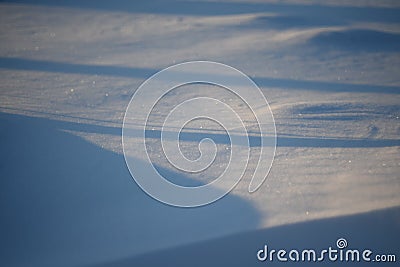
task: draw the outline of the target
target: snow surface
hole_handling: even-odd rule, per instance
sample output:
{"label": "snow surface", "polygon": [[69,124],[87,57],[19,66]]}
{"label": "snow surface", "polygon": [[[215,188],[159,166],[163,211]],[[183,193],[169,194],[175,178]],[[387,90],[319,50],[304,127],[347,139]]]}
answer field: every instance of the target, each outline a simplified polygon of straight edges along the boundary
{"label": "snow surface", "polygon": [[[331,246],[340,237],[345,236],[352,247],[368,247],[384,253],[395,253],[399,259],[400,217],[400,5],[397,1],[181,1],[158,1],[142,3],[133,1],[5,1],[0,3],[0,146],[0,266],[174,266],[191,264],[220,266],[225,265],[249,266],[257,264],[255,253],[267,242],[277,246],[306,248]],[[268,100],[274,115],[278,134],[276,155],[270,175],[257,193],[249,194],[247,189],[256,161],[252,160],[243,180],[228,196],[208,206],[192,209],[175,208],[159,203],[145,194],[131,178],[122,154],[121,131],[124,113],[131,97],[140,84],[151,75],[170,65],[191,60],[209,60],[228,64],[248,74],[260,87]],[[196,121],[187,126],[186,138],[181,141],[182,148],[189,158],[196,158],[198,140],[208,136],[215,137],[220,153],[214,166],[202,174],[190,176],[173,169],[160,154],[160,127],[166,112],[178,102],[199,95],[215,95],[241,112],[250,131],[255,130],[253,117],[238,99],[217,87],[198,85],[180,89],[157,105],[150,119],[153,135],[149,135],[148,146],[152,159],[160,172],[176,183],[195,185],[209,182],[224,168],[229,150],[224,133],[218,125],[205,121]],[[259,150],[256,138],[251,147],[252,158]]]}

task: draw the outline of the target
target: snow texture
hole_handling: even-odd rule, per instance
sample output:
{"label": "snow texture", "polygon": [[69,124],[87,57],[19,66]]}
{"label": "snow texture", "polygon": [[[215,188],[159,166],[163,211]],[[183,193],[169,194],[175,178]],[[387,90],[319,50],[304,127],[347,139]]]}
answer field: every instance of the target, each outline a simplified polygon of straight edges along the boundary
{"label": "snow texture", "polygon": [[[396,1],[273,1],[123,1],[20,1],[0,2],[0,221],[0,266],[257,266],[256,252],[267,243],[279,248],[319,248],[332,246],[339,237],[345,237],[351,247],[368,248],[383,253],[395,253],[399,261],[400,214],[400,4]],[[123,116],[130,99],[139,85],[151,75],[168,66],[191,60],[208,60],[228,64],[246,73],[257,83],[268,100],[275,118],[277,133],[277,149],[270,175],[258,191],[250,194],[246,191],[257,161],[252,160],[242,180],[229,195],[211,205],[190,209],[172,207],[158,202],[144,193],[133,180],[126,166],[122,152],[121,135]],[[254,119],[245,105],[232,95],[214,86],[197,85],[180,88],[169,94],[156,106],[149,119],[147,145],[156,169],[175,183],[190,186],[206,184],[216,177],[226,165],[230,142],[220,125],[200,119],[187,125],[181,139],[182,152],[189,158],[197,158],[197,143],[204,137],[213,138],[219,150],[215,164],[204,173],[189,175],[169,166],[160,148],[160,126],[168,111],[177,103],[196,96],[213,96],[230,105],[242,115],[250,133],[251,157],[256,158],[260,146]]]}

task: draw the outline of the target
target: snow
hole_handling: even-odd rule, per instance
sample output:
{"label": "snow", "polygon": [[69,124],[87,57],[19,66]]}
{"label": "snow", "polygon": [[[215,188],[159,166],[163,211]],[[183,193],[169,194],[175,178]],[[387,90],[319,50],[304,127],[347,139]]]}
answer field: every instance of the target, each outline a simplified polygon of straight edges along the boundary
{"label": "snow", "polygon": [[[369,247],[384,252],[398,253],[400,190],[400,79],[400,30],[399,3],[395,1],[231,1],[158,1],[147,3],[124,1],[27,1],[2,1],[0,11],[0,143],[0,212],[0,264],[6,266],[92,266],[177,265],[192,262],[198,265],[255,265],[255,253],[267,242],[288,247],[330,246],[343,234],[352,246]],[[208,60],[228,64],[246,73],[259,85],[273,111],[278,137],[275,158],[270,174],[259,190],[249,195],[247,190],[259,151],[256,127],[252,115],[236,97],[213,86],[187,86],[169,94],[155,108],[150,119],[152,133],[147,140],[151,158],[159,171],[178,184],[197,185],[211,182],[226,165],[226,158],[230,152],[223,130],[217,124],[201,120],[188,124],[181,146],[188,158],[196,158],[198,141],[205,137],[215,137],[218,149],[215,164],[203,173],[190,176],[171,167],[160,152],[160,128],[167,112],[178,103],[197,96],[215,96],[241,113],[246,126],[252,134],[250,164],[242,180],[230,194],[211,205],[192,209],[176,208],[158,202],[144,193],[130,176],[122,154],[121,133],[123,117],[131,96],[144,80],[164,67],[191,60]],[[209,260],[220,255],[219,262]]]}

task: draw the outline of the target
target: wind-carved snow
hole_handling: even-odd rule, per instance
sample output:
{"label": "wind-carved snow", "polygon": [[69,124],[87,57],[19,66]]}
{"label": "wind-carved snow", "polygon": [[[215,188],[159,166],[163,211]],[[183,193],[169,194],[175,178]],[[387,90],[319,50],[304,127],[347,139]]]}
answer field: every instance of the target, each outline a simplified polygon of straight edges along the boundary
{"label": "wind-carved snow", "polygon": [[[356,1],[316,3],[312,1],[287,1],[283,4],[275,1],[223,2],[207,1],[127,3],[122,8],[110,1],[83,5],[77,2],[19,1],[1,3],[0,79],[1,201],[1,261],[8,266],[66,266],[104,263],[183,245],[225,237],[258,229],[269,231],[268,237],[279,239],[281,226],[301,222],[311,226],[303,234],[304,240],[325,235],[311,224],[319,221],[320,229],[340,216],[356,216],[362,212],[377,212],[392,207],[396,213],[400,202],[400,107],[399,5],[393,1]],[[250,162],[242,180],[229,195],[209,206],[188,210],[169,207],[150,198],[135,184],[128,171],[122,155],[121,130],[124,114],[131,97],[143,81],[158,71],[173,64],[191,60],[211,60],[231,65],[247,74],[260,86],[273,111],[278,135],[275,159],[269,177],[256,193],[248,194],[248,186],[259,155],[259,131],[250,112],[236,97],[214,86],[185,87],[167,94],[151,113],[147,127],[147,147],[152,160],[160,172],[177,184],[193,186],[209,183],[225,168],[230,149],[224,130],[218,124],[205,120],[197,120],[187,124],[182,133],[181,150],[190,160],[199,157],[198,143],[202,137],[217,137],[217,154],[214,163],[202,173],[192,173],[190,179],[167,162],[160,146],[160,128],[167,111],[188,98],[212,94],[239,112],[250,135]],[[387,228],[393,218],[385,213],[377,227],[357,227],[327,231],[336,238],[344,230],[366,236],[377,233],[389,240],[397,238],[398,228]],[[255,253],[261,244],[240,238],[231,243],[243,245]],[[298,241],[285,236],[292,241],[291,246],[301,246]],[[226,242],[227,250],[235,249]],[[245,259],[242,266],[251,265]]]}

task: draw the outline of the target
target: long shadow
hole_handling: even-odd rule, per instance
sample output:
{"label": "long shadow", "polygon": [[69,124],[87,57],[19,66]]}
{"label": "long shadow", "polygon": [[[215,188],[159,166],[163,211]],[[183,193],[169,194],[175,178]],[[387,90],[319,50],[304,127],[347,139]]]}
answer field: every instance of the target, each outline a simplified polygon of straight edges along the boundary
{"label": "long shadow", "polygon": [[[214,204],[199,208],[189,209],[177,208],[162,204],[149,197],[138,187],[129,174],[122,155],[104,149],[65,131],[89,132],[118,134],[121,130],[112,128],[4,113],[0,113],[0,208],[1,212],[0,229],[1,242],[0,247],[0,257],[3,266],[81,266],[114,260],[155,250],[217,237],[254,229],[259,223],[260,215],[247,201],[230,194]],[[187,180],[191,178],[157,166],[160,170]]]}
{"label": "long shadow", "polygon": [[[281,136],[277,135],[277,147],[304,147],[327,148],[358,148],[385,147],[400,146],[400,139],[383,139],[361,138],[357,139],[343,138],[327,138],[305,137],[293,137]],[[179,135],[181,141],[198,142],[205,138],[210,138],[216,143],[230,145],[230,140],[228,134],[218,133],[196,132],[181,132],[180,137]],[[248,135],[250,147],[257,147],[261,146],[261,140],[260,136],[254,135]],[[161,139],[161,130],[146,130],[146,138]],[[140,136],[138,131],[138,136]]]}
{"label": "long shadow", "polygon": [[[387,147],[400,146],[400,139],[384,139],[362,138],[357,139],[341,138],[327,138],[290,136],[280,136],[278,133],[277,140],[277,147],[305,147],[328,148],[358,148]],[[65,121],[49,120],[56,129],[61,130],[67,130],[88,133],[96,133],[101,134],[116,135],[120,136],[122,132],[121,128],[110,126],[102,126],[93,124],[81,123],[77,123]],[[181,141],[194,142],[199,142],[205,138],[211,138],[216,143],[230,145],[230,138],[225,132],[217,133],[211,133],[203,130],[197,132],[189,131],[182,131],[179,137]],[[259,147],[261,144],[261,140],[259,135],[254,135],[250,134],[248,138],[250,147]],[[145,134],[146,138],[155,139],[161,139],[161,130],[155,129],[153,130],[146,130]],[[139,130],[130,132],[132,137],[139,137],[143,134]],[[175,131],[175,129],[171,129],[170,131]],[[19,115],[12,115],[17,117]]]}
{"label": "long shadow", "polygon": [[[22,70],[31,71],[40,71],[61,73],[76,74],[101,75],[107,75],[119,77],[136,78],[146,79],[159,70],[155,69],[128,67],[78,64],[27,59],[8,57],[0,57],[0,69]],[[281,88],[289,90],[308,90],[325,92],[351,92],[374,93],[400,94],[400,86],[373,85],[369,84],[355,84],[317,81],[313,81],[288,79],[264,77],[252,77],[256,83],[262,87],[267,87]]]}
{"label": "long shadow", "polygon": [[366,148],[381,147],[385,147],[400,146],[400,140],[396,139],[372,139],[368,138],[360,139],[351,139],[329,138],[297,137],[277,137],[277,147],[304,147],[327,148]]}
{"label": "long shadow", "polygon": [[71,74],[96,75],[105,75],[114,76],[118,77],[145,78],[149,77],[157,71],[153,69],[143,68],[128,67],[96,65],[78,64],[62,62],[48,61],[6,57],[0,57],[0,68],[5,69],[23,70],[32,71],[38,71],[51,72]]}
{"label": "long shadow", "polygon": [[256,3],[236,2],[200,1],[177,1],[173,0],[167,1],[163,0],[149,1],[135,1],[123,0],[107,1],[103,0],[99,1],[80,1],[74,0],[70,1],[66,0],[53,1],[49,0],[15,0],[4,2],[48,6],[67,7],[74,8],[99,10],[106,11],[118,11],[136,13],[167,14],[170,15],[184,15],[203,16],[226,15],[256,13],[276,13],[285,16],[299,16],[324,18],[334,18],[339,21],[346,23],[365,21],[395,23],[400,21],[399,12],[398,8],[365,7],[332,5],[328,6],[320,5],[311,5],[271,3]]}
{"label": "long shadow", "polygon": [[309,80],[300,80],[279,78],[261,77],[253,77],[255,82],[262,87],[267,87],[281,88],[289,90],[306,90],[324,92],[338,92],[361,93],[377,93],[396,94],[400,94],[400,87],[398,86],[379,85],[367,84],[354,84],[338,82],[315,81]]}
{"label": "long shadow", "polygon": [[[400,237],[400,208],[397,207],[353,215],[322,219],[248,232],[184,246],[180,246],[114,262],[96,265],[98,267],[149,266],[273,266],[364,266],[372,264],[372,266],[398,266],[399,254],[398,241]],[[373,262],[363,262],[341,261],[337,252],[337,261],[330,261],[326,253],[324,261],[316,262],[301,261],[297,262],[290,261],[288,255],[293,248],[299,251],[314,249],[319,257],[322,250],[331,248],[338,250],[336,242],[340,238],[345,238],[348,246],[343,251],[358,249],[361,254],[366,248],[373,252],[371,260],[378,254],[395,254],[397,262],[387,262],[383,263]],[[284,257],[289,259],[285,262],[279,262],[275,253],[272,263],[269,259],[263,263],[257,260],[257,252],[267,244],[269,251],[283,249],[288,252]]]}

